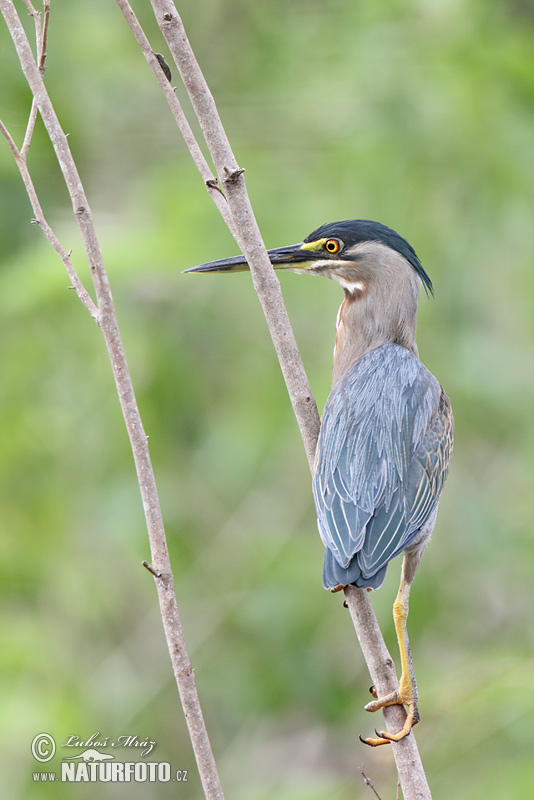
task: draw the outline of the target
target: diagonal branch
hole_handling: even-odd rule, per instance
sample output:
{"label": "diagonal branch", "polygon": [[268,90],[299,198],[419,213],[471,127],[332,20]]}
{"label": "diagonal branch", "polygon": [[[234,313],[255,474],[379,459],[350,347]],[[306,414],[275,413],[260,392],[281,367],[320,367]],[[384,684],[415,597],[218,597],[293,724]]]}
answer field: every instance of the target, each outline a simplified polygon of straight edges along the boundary
{"label": "diagonal branch", "polygon": [[[43,22],[41,26],[41,13],[36,10],[30,0],[24,0],[29,12],[29,15],[34,19],[36,31],[36,41],[38,56],[38,68],[42,75],[44,75],[46,54],[46,48],[50,11],[50,0],[43,0]],[[29,148],[33,134],[37,117],[38,110],[35,98],[33,98],[29,118],[23,143],[20,152],[21,156],[25,158]]]}
{"label": "diagonal branch", "polygon": [[[230,147],[213,98],[189,43],[180,17],[172,0],[151,0],[155,15],[189,94],[239,233],[238,240],[251,270],[254,287],[262,305],[301,433],[310,466],[312,469],[320,422],[315,403],[289,321],[281,293],[279,282],[270,263],[250,205],[243,176]],[[346,599],[361,647],[373,681],[380,695],[387,694],[398,688],[394,664],[385,644],[367,593],[354,587],[347,587],[345,591]],[[413,733],[398,743],[391,744],[405,800],[428,800],[431,796]],[[403,725],[406,711],[398,705],[383,709],[386,722],[393,730],[399,730]]]}
{"label": "diagonal branch", "polygon": [[238,242],[250,266],[254,286],[261,303],[280,364],[303,440],[310,466],[313,462],[319,427],[319,418],[316,405],[302,362],[283,300],[279,281],[270,263],[246,190],[243,174],[236,161],[219,117],[213,98],[191,48],[181,20],[172,0],[151,0],[155,15],[177,66],[192,103],[214,163],[238,232]]}
{"label": "diagonal branch", "polygon": [[[347,604],[370,675],[380,698],[398,689],[395,665],[386,646],[366,589],[357,588],[351,585],[346,587],[344,591]],[[402,790],[405,800],[431,800],[431,795],[413,731],[410,735],[391,745]],[[388,729],[395,731],[403,729],[406,713],[403,706],[394,705],[383,709],[383,713]]]}
{"label": "diagonal branch", "polygon": [[[97,317],[104,336],[121,405],[133,453],[145,514],[157,589],[164,629],[183,708],[206,798],[210,800],[223,800],[223,794],[199,702],[194,674],[186,649],[176,602],[173,577],[170,564],[158,495],[145,434],[136,401],[115,314],[112,295],[89,205],[67,141],[43,82],[43,75],[33,55],[23,27],[11,0],[0,0],[0,7],[17,51],[22,68],[55,151],[69,193],[88,259],[97,298]],[[20,168],[26,169],[25,159],[21,156],[6,129],[2,126],[2,132],[7,140]]]}
{"label": "diagonal branch", "polygon": [[27,165],[26,159],[22,153],[22,149],[19,151],[14,141],[2,121],[0,119],[0,131],[9,144],[27,192],[34,214],[33,223],[38,225],[60,257],[63,263],[78,297],[94,319],[98,322],[98,310],[87,290],[80,279],[71,261],[71,254],[65,250],[49,225],[45,218]]}
{"label": "diagonal branch", "polygon": [[129,3],[125,0],[117,0],[117,4],[122,12],[135,37],[138,44],[163,92],[175,120],[197,168],[203,179],[206,187],[234,238],[237,240],[237,233],[233,219],[224,196],[196,140],[193,132],[173,88],[165,75],[149,42]]}

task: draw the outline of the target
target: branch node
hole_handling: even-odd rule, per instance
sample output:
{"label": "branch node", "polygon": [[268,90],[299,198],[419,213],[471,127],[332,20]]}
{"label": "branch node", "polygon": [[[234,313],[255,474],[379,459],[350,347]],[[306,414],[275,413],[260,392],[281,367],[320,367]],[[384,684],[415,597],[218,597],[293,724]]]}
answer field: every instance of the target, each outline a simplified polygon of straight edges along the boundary
{"label": "branch node", "polygon": [[207,180],[206,179],[205,184],[208,189],[214,189],[220,193],[223,197],[225,197],[224,193],[220,187],[216,178],[211,178]]}
{"label": "branch node", "polygon": [[224,181],[229,183],[234,182],[245,172],[245,168],[230,169],[224,165],[223,169],[225,174]]}
{"label": "branch node", "polygon": [[167,12],[163,15],[163,20],[167,22],[168,22],[172,21],[173,17],[171,13]]}
{"label": "branch node", "polygon": [[144,561],[143,559],[142,564],[155,578],[160,578],[162,575],[162,573],[154,568],[154,567],[145,560]]}
{"label": "branch node", "polygon": [[173,82],[172,81],[172,74],[170,68],[163,55],[159,53],[153,51],[153,54],[158,62],[169,83]]}
{"label": "branch node", "polygon": [[39,219],[35,218],[31,218],[30,223],[30,224],[37,225],[41,225],[41,221]]}
{"label": "branch node", "polygon": [[364,774],[363,768],[359,769],[363,779],[364,783],[371,788],[375,795],[379,800],[381,800],[380,796],[373,785],[369,778]]}

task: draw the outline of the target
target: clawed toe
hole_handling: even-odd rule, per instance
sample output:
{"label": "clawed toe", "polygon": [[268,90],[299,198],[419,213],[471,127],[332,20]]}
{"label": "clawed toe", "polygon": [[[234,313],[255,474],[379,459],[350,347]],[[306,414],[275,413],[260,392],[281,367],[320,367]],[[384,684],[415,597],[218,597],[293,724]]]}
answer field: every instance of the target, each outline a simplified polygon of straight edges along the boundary
{"label": "clawed toe", "polygon": [[[398,742],[410,734],[412,727],[419,722],[420,717],[415,700],[407,699],[397,692],[384,698],[374,700],[365,706],[365,710],[372,712],[376,711],[382,708],[394,705],[405,705],[407,710],[407,715],[405,723],[402,729],[397,733],[390,733],[386,731],[379,731],[375,729],[376,738],[369,737],[364,739],[360,735],[360,740],[365,744],[374,747],[393,742]],[[371,686],[370,692],[376,697],[376,690]]]}
{"label": "clawed toe", "polygon": [[377,738],[368,737],[364,739],[360,734],[359,738],[362,743],[372,747],[375,747],[400,741],[410,734],[412,725],[406,729],[406,725],[398,734],[391,734],[386,731],[379,731],[375,728],[375,734]]}
{"label": "clawed toe", "polygon": [[375,731],[378,738],[375,739],[370,737],[364,739],[360,734],[359,738],[362,743],[371,747],[375,747],[390,743],[390,739],[383,736],[377,731]]}

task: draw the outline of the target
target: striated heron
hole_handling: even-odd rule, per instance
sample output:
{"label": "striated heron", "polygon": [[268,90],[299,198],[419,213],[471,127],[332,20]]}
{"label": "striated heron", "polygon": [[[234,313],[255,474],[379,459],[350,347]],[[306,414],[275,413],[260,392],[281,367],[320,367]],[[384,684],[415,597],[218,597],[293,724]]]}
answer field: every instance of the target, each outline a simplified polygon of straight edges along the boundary
{"label": "striated heron", "polygon": [[[420,719],[417,707],[418,694],[406,625],[410,587],[436,520],[438,503],[448,472],[453,440],[453,421],[450,402],[441,385],[419,360],[416,339],[416,319],[420,284],[432,294],[432,284],[410,243],[385,225],[367,220],[350,220],[323,225],[298,244],[267,251],[274,268],[327,277],[341,284],[345,297],[338,312],[331,392],[324,409],[314,465],[313,488],[319,532],[326,549],[323,573],[323,586],[335,593],[351,583],[359,588],[378,589],[383,582],[389,561],[403,552],[400,587],[392,610],[399,644],[402,670],[397,692],[377,699],[365,705],[368,712],[399,703],[407,708],[406,724],[399,733],[377,732],[377,738],[361,739],[371,747],[402,739]],[[204,264],[185,272],[233,272],[249,269],[244,256],[236,256]]]}

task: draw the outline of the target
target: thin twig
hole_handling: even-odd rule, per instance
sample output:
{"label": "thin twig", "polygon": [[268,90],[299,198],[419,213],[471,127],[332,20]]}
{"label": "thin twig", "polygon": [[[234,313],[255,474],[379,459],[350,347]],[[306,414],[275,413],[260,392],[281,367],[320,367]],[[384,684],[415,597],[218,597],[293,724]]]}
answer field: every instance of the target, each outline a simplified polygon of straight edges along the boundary
{"label": "thin twig", "polygon": [[45,218],[25,159],[22,152],[18,150],[14,141],[2,121],[0,119],[0,131],[8,143],[14,156],[33,210],[34,216],[33,223],[38,225],[61,259],[63,263],[78,297],[95,321],[99,321],[98,310],[89,293],[80,279],[72,263],[71,252],[67,252],[63,247]]}
{"label": "thin twig", "polygon": [[43,0],[43,25],[41,39],[41,49],[39,54],[38,69],[44,77],[46,54],[46,50],[48,30],[50,14],[50,0]]}
{"label": "thin twig", "polygon": [[[71,261],[71,251],[67,252],[63,247],[45,218],[27,164],[27,154],[31,141],[38,111],[35,97],[33,97],[30,115],[22,147],[19,151],[13,139],[0,119],[0,131],[8,143],[13,154],[27,192],[34,214],[33,223],[38,225],[60,257],[71,280],[78,297],[94,319],[98,322],[98,310],[91,297],[79,277]],[[49,0],[44,0],[43,7],[44,20],[41,26],[41,13],[36,10],[30,0],[24,0],[30,15],[34,19],[39,71],[42,77],[45,71],[46,49],[50,8]]]}
{"label": "thin twig", "polygon": [[[38,56],[38,67],[42,75],[44,76],[46,55],[46,48],[50,10],[50,5],[49,0],[43,0],[43,23],[41,26],[41,13],[36,10],[30,0],[25,0],[30,16],[34,18],[36,37],[36,45]],[[36,100],[32,97],[32,103],[30,113],[24,138],[20,151],[21,156],[25,159],[31,142],[36,122],[38,111]]]}
{"label": "thin twig", "polygon": [[[71,251],[66,251],[45,219],[27,164],[26,156],[30,145],[38,111],[37,102],[33,97],[30,115],[22,147],[19,151],[13,139],[0,119],[0,131],[7,141],[11,149],[26,189],[34,214],[33,223],[38,225],[60,257],[71,280],[78,297],[95,321],[99,321],[97,308],[87,290],[80,279],[71,261]],[[24,0],[35,23],[39,71],[42,77],[45,70],[46,48],[50,7],[49,0],[44,0],[44,20],[41,26],[41,13],[36,11],[30,0]]]}
{"label": "thin twig", "polygon": [[33,17],[39,16],[41,14],[35,8],[32,3],[31,0],[23,0],[28,10],[28,14]]}
{"label": "thin twig", "polygon": [[208,192],[214,201],[231,233],[237,241],[237,234],[234,222],[223,192],[221,191],[196,139],[174,90],[168,80],[135,14],[127,0],[116,0],[118,5],[133,33],[139,46],[163,92],[186,145],[202,177]]}
{"label": "thin twig", "polygon": [[163,575],[157,570],[150,564],[145,560],[144,561],[143,559],[142,564],[155,578],[159,578]]}
{"label": "thin twig", "polygon": [[362,767],[361,767],[360,771],[363,778],[364,783],[371,788],[378,800],[381,800],[381,798],[374,786],[370,780],[365,774]]}
{"label": "thin twig", "polygon": [[[134,457],[149,536],[152,564],[160,576],[156,583],[162,618],[172,663],[206,798],[210,800],[223,800],[223,795],[198,697],[194,674],[185,646],[177,605],[158,495],[145,434],[136,401],[117,323],[110,287],[92,218],[91,210],[65,135],[60,124],[43,82],[43,77],[34,58],[24,30],[11,0],[0,0],[0,6],[18,54],[24,74],[36,99],[39,112],[54,148],[70,197],[87,255],[97,297],[99,323],[104,335]],[[15,156],[13,139],[7,139]]]}

